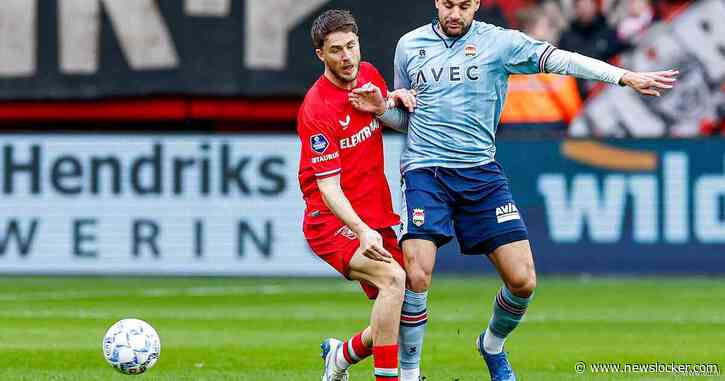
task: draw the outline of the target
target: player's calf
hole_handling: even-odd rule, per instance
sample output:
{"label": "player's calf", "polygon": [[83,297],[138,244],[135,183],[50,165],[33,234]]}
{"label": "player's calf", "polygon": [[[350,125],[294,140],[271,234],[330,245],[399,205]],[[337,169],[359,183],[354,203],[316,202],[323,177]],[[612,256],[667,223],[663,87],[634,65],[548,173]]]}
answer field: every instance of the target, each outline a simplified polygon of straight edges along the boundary
{"label": "player's calf", "polygon": [[373,309],[373,351],[376,381],[398,381],[398,361],[399,351],[398,340],[400,317],[399,312],[402,307],[405,284],[405,271],[396,263],[389,272],[382,277],[382,282],[379,288],[379,294]]}
{"label": "player's calf", "polygon": [[533,293],[536,286],[536,279],[531,250],[527,240],[521,240],[506,244],[497,248],[489,257],[504,281],[504,285],[497,294],[494,300],[492,316],[486,329],[478,338],[477,347],[486,363],[493,381],[515,381],[515,376],[506,354],[503,349],[506,338],[519,324],[523,318],[533,297]]}
{"label": "player's calf", "polygon": [[534,290],[536,286],[536,278],[531,250],[528,240],[521,240],[498,247],[489,257],[495,266],[505,284],[496,295],[493,306],[493,313],[487,328],[483,334],[482,347],[487,354],[497,354],[502,352],[504,343],[509,334],[517,327],[525,314],[532,299]]}
{"label": "player's calf", "polygon": [[400,319],[399,311],[401,310],[403,302],[405,285],[405,271],[396,263],[381,264],[381,269],[374,274],[367,280],[377,287],[379,291],[373,307],[371,325],[373,341],[374,345],[385,344],[397,344]]}
{"label": "player's calf", "polygon": [[402,244],[405,256],[407,279],[407,287],[401,315],[400,336],[400,357],[401,381],[420,381],[420,361],[423,348],[424,336],[428,321],[427,292],[431,284],[432,274],[434,266],[437,247],[432,241],[420,239],[406,239]]}
{"label": "player's calf", "polygon": [[400,312],[402,308],[405,284],[405,272],[397,262],[387,263],[370,259],[357,252],[350,261],[350,278],[363,280],[375,286],[378,290],[378,294],[373,306],[371,321],[371,329],[373,345],[372,349],[375,369],[375,376],[377,381],[398,381],[398,339],[400,319]]}
{"label": "player's calf", "polygon": [[420,360],[423,347],[423,342],[425,330],[428,321],[427,300],[427,292],[418,293],[407,289],[405,292],[405,298],[402,309],[400,327],[400,357],[401,381],[420,381]]}

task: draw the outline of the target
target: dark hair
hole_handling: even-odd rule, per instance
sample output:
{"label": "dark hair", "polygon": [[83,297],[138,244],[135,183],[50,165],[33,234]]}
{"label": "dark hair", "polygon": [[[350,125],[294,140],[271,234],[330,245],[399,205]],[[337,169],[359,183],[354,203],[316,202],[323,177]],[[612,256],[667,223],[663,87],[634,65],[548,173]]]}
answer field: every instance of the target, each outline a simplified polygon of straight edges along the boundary
{"label": "dark hair", "polygon": [[314,47],[317,49],[321,49],[324,44],[325,39],[329,34],[340,31],[345,32],[352,32],[358,35],[358,27],[355,19],[351,12],[347,10],[332,9],[324,12],[314,21],[311,30],[311,35]]}

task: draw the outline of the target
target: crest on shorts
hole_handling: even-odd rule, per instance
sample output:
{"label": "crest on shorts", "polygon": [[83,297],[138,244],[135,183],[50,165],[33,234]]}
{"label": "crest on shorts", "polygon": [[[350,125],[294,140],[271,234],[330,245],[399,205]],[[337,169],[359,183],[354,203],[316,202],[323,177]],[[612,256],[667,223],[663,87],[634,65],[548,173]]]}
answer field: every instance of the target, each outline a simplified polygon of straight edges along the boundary
{"label": "crest on shorts", "polygon": [[338,230],[335,234],[336,235],[340,235],[350,240],[354,240],[357,239],[357,235],[353,232],[351,228],[350,228],[346,225],[345,225],[339,229]]}
{"label": "crest on shorts", "polygon": [[310,144],[312,149],[315,153],[320,154],[324,153],[329,145],[327,138],[322,134],[317,134],[310,137]]}
{"label": "crest on shorts", "polygon": [[413,210],[412,217],[412,221],[414,225],[419,227],[423,225],[425,221],[425,214],[424,209],[420,208],[414,208]]}

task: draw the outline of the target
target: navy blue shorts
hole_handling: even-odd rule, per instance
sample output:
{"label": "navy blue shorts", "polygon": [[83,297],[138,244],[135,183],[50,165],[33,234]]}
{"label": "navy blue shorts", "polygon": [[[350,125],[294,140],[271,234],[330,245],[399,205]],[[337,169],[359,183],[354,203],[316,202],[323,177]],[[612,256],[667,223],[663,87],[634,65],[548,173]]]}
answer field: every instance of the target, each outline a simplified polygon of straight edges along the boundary
{"label": "navy blue shorts", "polygon": [[401,242],[407,239],[424,239],[432,241],[439,247],[450,241],[455,235],[459,242],[463,255],[491,254],[498,247],[513,242],[528,239],[527,229],[512,198],[508,185],[508,181],[500,165],[496,161],[481,166],[457,169],[438,167],[421,168],[408,171],[403,175],[402,194],[403,198],[401,216]]}

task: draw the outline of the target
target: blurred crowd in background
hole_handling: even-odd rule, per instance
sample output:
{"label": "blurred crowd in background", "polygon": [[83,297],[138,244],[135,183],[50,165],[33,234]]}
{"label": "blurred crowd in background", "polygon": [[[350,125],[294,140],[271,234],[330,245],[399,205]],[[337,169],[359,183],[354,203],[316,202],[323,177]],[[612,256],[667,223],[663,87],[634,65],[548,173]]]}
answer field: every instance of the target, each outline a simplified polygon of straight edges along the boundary
{"label": "blurred crowd in background", "polygon": [[[522,30],[534,38],[547,41],[562,49],[576,52],[615,64],[619,64],[618,57],[634,48],[651,25],[661,21],[667,22],[686,10],[695,1],[672,0],[482,0],[482,18],[488,22]],[[509,93],[501,122],[500,133],[510,133],[544,131],[564,134],[587,100],[595,96],[603,88],[601,84],[556,75],[541,74],[530,76],[513,75],[509,82]],[[725,127],[724,113],[720,113],[719,119],[701,127],[701,135],[721,134]]]}

